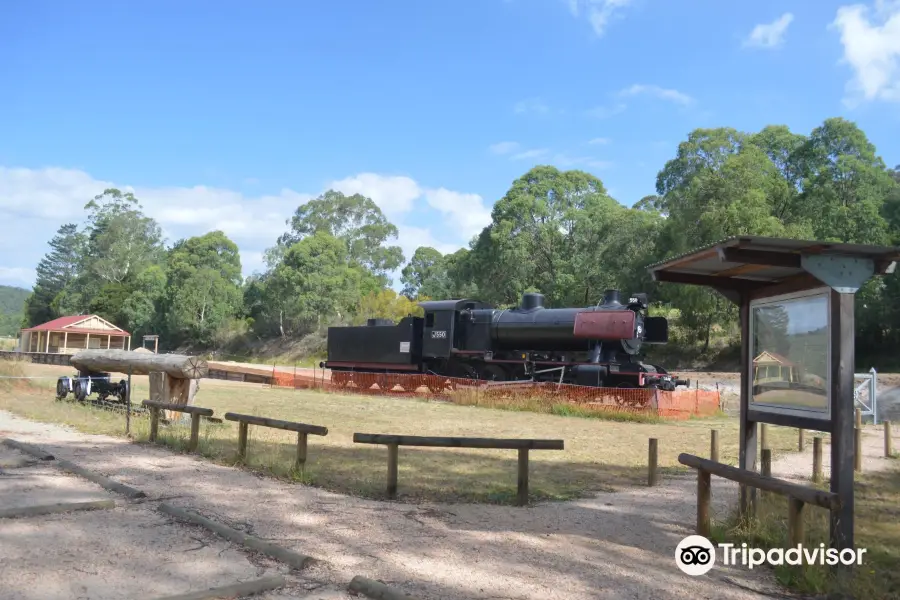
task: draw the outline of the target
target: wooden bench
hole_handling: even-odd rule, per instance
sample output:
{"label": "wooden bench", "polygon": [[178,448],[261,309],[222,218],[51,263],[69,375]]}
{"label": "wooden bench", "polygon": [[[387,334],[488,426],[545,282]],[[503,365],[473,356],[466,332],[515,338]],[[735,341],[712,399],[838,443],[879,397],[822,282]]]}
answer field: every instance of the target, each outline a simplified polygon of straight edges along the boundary
{"label": "wooden bench", "polygon": [[228,412],[223,416],[226,420],[239,422],[238,454],[242,460],[246,458],[249,425],[254,425],[284,430],[297,432],[298,436],[297,443],[297,454],[295,464],[295,469],[299,469],[306,463],[308,435],[315,435],[324,436],[328,434],[328,428],[320,426],[280,420],[263,417]]}
{"label": "wooden bench", "polygon": [[529,450],[564,450],[564,440],[535,439],[468,438],[464,437],[426,437],[416,436],[354,433],[353,439],[355,443],[388,445],[387,497],[396,498],[397,488],[399,446],[495,449],[518,449],[518,471],[517,504],[522,507],[528,503]]}
{"label": "wooden bench", "polygon": [[158,434],[159,416],[160,410],[168,410],[174,412],[186,413],[191,415],[191,431],[188,451],[193,452],[197,450],[199,439],[200,416],[209,417],[213,415],[213,409],[200,407],[168,403],[149,400],[143,400],[142,405],[150,409],[151,417],[151,424],[149,440],[155,442]]}
{"label": "wooden bench", "polygon": [[680,463],[697,470],[698,476],[697,499],[697,534],[709,538],[710,531],[711,474],[734,481],[744,486],[749,486],[760,490],[779,494],[788,498],[788,518],[789,542],[791,546],[803,543],[803,509],[805,504],[811,504],[836,512],[841,506],[840,500],[837,494],[797,484],[748,470],[742,469],[682,452],[678,458]]}

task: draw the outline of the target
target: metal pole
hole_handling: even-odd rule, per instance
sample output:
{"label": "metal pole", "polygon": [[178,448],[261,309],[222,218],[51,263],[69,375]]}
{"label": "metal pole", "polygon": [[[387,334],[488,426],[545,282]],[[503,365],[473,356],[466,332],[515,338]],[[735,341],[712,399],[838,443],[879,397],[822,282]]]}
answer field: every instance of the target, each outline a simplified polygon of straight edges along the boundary
{"label": "metal pole", "polygon": [[131,402],[132,374],[132,366],[129,366],[127,385],[126,396],[126,435],[130,435],[130,424]]}
{"label": "metal pole", "polygon": [[871,390],[871,401],[873,417],[873,425],[877,425],[877,372],[873,366],[870,371],[872,379],[870,384]]}

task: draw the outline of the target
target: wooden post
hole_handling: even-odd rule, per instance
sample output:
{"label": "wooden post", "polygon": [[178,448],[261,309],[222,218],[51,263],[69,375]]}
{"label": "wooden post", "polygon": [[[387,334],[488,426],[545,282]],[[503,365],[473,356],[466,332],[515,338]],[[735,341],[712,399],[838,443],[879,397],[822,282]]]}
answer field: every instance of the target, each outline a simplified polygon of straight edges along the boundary
{"label": "wooden post", "polygon": [[[740,298],[739,313],[741,344],[741,370],[739,450],[739,469],[756,471],[757,441],[757,422],[749,419],[749,405],[752,381],[750,342],[750,296],[743,293]],[[749,486],[740,485],[740,513],[744,519],[755,514],[756,489]]]}
{"label": "wooden post", "polygon": [[528,499],[529,459],[529,450],[526,448],[520,448],[518,451],[518,470],[517,493],[517,505],[524,506],[528,504]]}
{"label": "wooden post", "polygon": [[813,481],[817,483],[821,483],[823,479],[822,458],[822,438],[817,436],[813,438]]}
{"label": "wooden post", "polygon": [[885,457],[890,458],[893,454],[892,446],[892,442],[891,421],[884,421],[884,447]]}
{"label": "wooden post", "polygon": [[158,434],[159,414],[159,409],[156,407],[150,407],[150,427],[149,442],[155,442],[157,438]]}
{"label": "wooden post", "polygon": [[788,521],[789,537],[789,544],[792,548],[803,543],[804,533],[803,512],[804,502],[792,497],[788,497],[789,505]]}
{"label": "wooden post", "polygon": [[855,446],[854,451],[854,470],[857,472],[861,472],[862,468],[862,457],[861,428],[854,428],[854,442]]}
{"label": "wooden post", "polygon": [[798,448],[798,452],[803,452],[805,448],[805,430],[801,428],[799,429]]}
{"label": "wooden post", "polygon": [[697,534],[708,538],[710,530],[710,512],[711,490],[711,474],[699,468],[697,471],[698,480],[697,497]]}
{"label": "wooden post", "polygon": [[388,463],[387,486],[387,496],[392,499],[396,497],[398,482],[398,462],[399,446],[396,444],[388,444]]}
{"label": "wooden post", "polygon": [[199,441],[199,435],[200,415],[195,413],[191,414],[191,429],[190,440],[188,448],[188,452],[194,452],[197,450]]}
{"label": "wooden post", "polygon": [[648,486],[652,487],[657,485],[658,479],[657,475],[658,455],[658,439],[654,438],[649,438],[648,459]]}
{"label": "wooden post", "polygon": [[297,453],[295,465],[295,469],[298,470],[302,469],[305,464],[307,457],[308,433],[298,432],[297,447]]}
{"label": "wooden post", "polygon": [[769,448],[768,442],[767,438],[768,424],[764,423],[760,423],[760,450],[762,451]]}
{"label": "wooden post", "polygon": [[771,450],[768,448],[764,448],[762,451],[761,464],[761,474],[765,476],[771,477],[771,468],[772,464],[771,459]]}
{"label": "wooden post", "polygon": [[719,438],[717,430],[711,430],[711,439],[710,456],[710,460],[717,462],[719,462]]}
{"label": "wooden post", "polygon": [[855,425],[857,429],[861,429],[862,428],[862,424],[861,409],[856,407],[855,412]]}
{"label": "wooden post", "polygon": [[854,338],[854,293],[841,293],[831,290],[831,394],[831,450],[830,491],[838,495],[841,502],[840,508],[830,511],[830,546],[839,550],[854,547],[855,512],[853,454],[853,414],[855,349]]}
{"label": "wooden post", "polygon": [[249,425],[245,422],[239,422],[239,429],[238,452],[239,456],[242,460],[246,459],[248,436],[248,429]]}
{"label": "wooden post", "polygon": [[132,367],[129,367],[127,383],[126,398],[126,435],[130,435],[130,423],[131,405],[132,383]]}

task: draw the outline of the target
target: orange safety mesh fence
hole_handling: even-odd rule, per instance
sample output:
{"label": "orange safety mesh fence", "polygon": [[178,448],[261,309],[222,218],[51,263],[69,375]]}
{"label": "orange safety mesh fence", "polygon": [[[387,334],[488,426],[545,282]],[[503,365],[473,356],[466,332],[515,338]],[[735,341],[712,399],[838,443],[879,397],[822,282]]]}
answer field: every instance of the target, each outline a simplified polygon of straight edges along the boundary
{"label": "orange safety mesh fence", "polygon": [[617,413],[652,416],[675,420],[714,415],[720,408],[720,392],[695,389],[670,391],[642,388],[599,388],[547,382],[514,382],[494,383],[461,378],[453,378],[427,374],[393,374],[331,371],[330,378],[320,371],[316,376],[292,374],[273,370],[273,386],[373,395],[411,396],[444,400],[463,405],[512,408],[542,412]]}

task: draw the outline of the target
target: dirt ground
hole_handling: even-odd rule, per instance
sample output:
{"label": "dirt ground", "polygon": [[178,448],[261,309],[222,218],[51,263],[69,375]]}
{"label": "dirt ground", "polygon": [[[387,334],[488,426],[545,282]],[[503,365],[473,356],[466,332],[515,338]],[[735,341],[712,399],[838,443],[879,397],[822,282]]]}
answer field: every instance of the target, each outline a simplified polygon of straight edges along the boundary
{"label": "dirt ground", "polygon": [[[766,571],[720,566],[705,576],[695,578],[682,574],[674,564],[674,546],[691,532],[695,517],[695,477],[664,475],[658,488],[637,487],[578,501],[540,504],[524,508],[467,504],[411,504],[370,501],[263,478],[153,446],[133,444],[121,439],[76,433],[60,426],[31,422],[0,411],[0,435],[39,445],[52,453],[146,491],[148,500],[101,512],[11,521],[0,524],[3,552],[0,556],[0,577],[19,599],[73,597],[73,585],[87,586],[81,597],[105,598],[104,589],[180,592],[188,585],[197,590],[276,568],[232,545],[193,528],[175,524],[152,510],[162,499],[318,559],[313,566],[291,576],[292,587],[256,598],[348,598],[345,585],[356,575],[379,579],[424,600],[675,598],[745,599],[769,597],[778,590]],[[736,487],[714,477],[713,494],[716,514],[722,514],[736,497]],[[811,460],[803,456],[790,469],[774,464],[775,475],[798,475]],[[877,461],[878,433],[867,436],[868,460]],[[189,577],[197,571],[206,574],[203,582]]]}
{"label": "dirt ground", "polygon": [[63,600],[80,597],[95,600],[161,597],[236,583],[287,570],[275,562],[253,557],[202,529],[181,524],[155,510],[155,503],[130,503],[91,482],[65,474],[48,462],[41,462],[15,450],[0,445],[0,506],[6,509],[49,504],[111,499],[116,501],[116,508],[29,517],[0,519],[0,578],[3,582],[0,597],[11,600]]}

